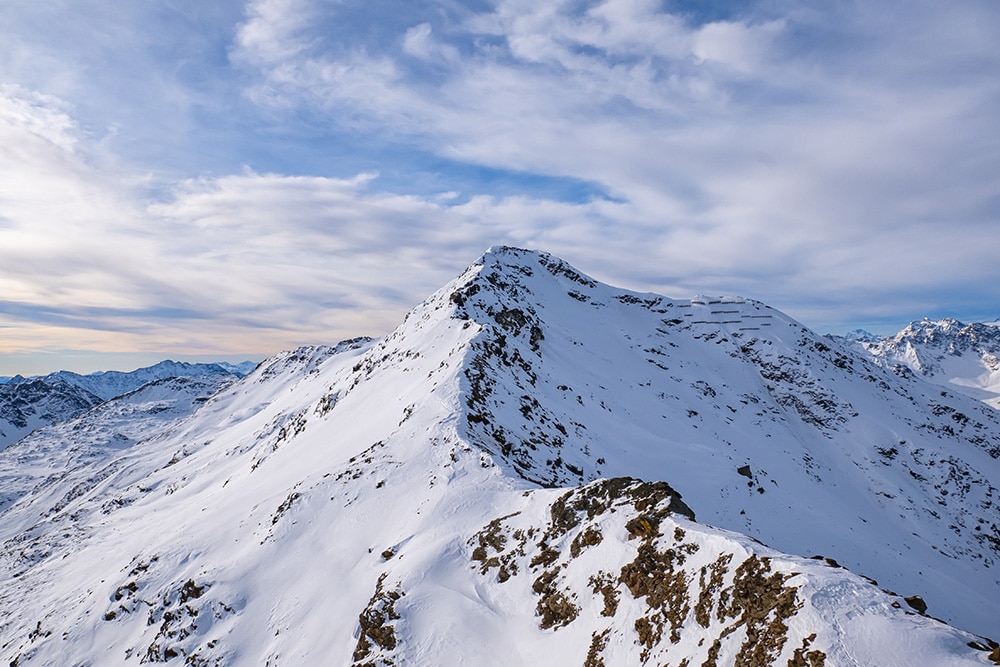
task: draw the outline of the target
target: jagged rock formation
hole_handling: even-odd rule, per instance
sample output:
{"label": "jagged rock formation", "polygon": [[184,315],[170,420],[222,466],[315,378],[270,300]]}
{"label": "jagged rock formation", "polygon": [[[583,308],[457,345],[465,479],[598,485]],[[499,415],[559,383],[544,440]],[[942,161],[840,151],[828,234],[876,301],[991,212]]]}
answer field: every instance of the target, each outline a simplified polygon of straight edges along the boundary
{"label": "jagged rock formation", "polygon": [[[824,338],[759,302],[731,297],[680,301],[603,286],[547,254],[497,247],[420,306],[388,337],[282,354],[202,403],[194,414],[150,425],[127,447],[90,463],[72,464],[65,477],[27,492],[0,516],[0,660],[20,665],[101,662],[212,665],[261,664],[532,664],[603,665],[624,664],[719,665],[990,665],[991,641],[945,625],[927,612],[980,634],[997,634],[996,527],[1000,421],[990,407],[881,368],[858,350]],[[101,407],[78,422],[85,429]]]}

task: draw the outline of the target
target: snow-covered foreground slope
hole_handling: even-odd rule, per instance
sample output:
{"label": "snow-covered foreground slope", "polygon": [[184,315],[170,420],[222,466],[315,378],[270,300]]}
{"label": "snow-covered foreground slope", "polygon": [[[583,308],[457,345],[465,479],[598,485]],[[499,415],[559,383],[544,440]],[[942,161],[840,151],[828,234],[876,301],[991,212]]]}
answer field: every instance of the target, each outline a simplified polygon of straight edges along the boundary
{"label": "snow-covered foreground slope", "polygon": [[36,431],[0,453],[0,513],[32,489],[46,487],[62,490],[89,477],[100,462],[152,435],[162,437],[171,422],[190,414],[222,387],[235,380],[229,372],[216,374],[169,378],[154,381],[130,393],[100,404],[81,416]]}
{"label": "snow-covered foreground slope", "polygon": [[882,366],[903,365],[928,380],[983,401],[996,408],[1000,408],[1000,327],[995,323],[982,323],[964,324],[951,317],[936,321],[925,319],[919,322],[912,322],[895,336],[875,341],[862,341],[863,345]]}
{"label": "snow-covered foreground slope", "polygon": [[[76,469],[70,481],[36,487],[0,516],[0,659],[20,665],[173,663],[197,665],[462,664],[992,665],[986,641],[914,612],[904,600],[825,560],[788,556],[725,528],[741,530],[787,552],[857,560],[896,574],[880,582],[904,595],[920,593],[931,603],[930,612],[982,633],[996,633],[996,570],[988,542],[974,555],[976,520],[995,520],[996,426],[967,398],[932,396],[969,419],[958,434],[953,418],[923,413],[924,383],[898,378],[846,350],[808,348],[817,337],[761,304],[675,302],[598,285],[548,255],[499,248],[420,306],[387,338],[282,354],[207,400],[195,414],[159,426],[112,456]],[[933,473],[945,458],[961,490]],[[916,444],[884,440],[895,427]],[[947,577],[950,597],[932,584]]]}

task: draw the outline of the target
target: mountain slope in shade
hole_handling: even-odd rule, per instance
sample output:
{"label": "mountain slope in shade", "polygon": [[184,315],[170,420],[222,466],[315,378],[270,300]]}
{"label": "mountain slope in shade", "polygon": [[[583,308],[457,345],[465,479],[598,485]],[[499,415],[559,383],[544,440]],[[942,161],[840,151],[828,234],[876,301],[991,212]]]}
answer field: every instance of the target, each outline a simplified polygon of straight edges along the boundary
{"label": "mountain slope in shade", "polygon": [[1000,409],[1000,328],[994,323],[981,323],[965,324],[951,317],[935,321],[926,319],[918,322],[912,322],[895,336],[876,341],[864,341],[863,345],[882,366],[890,367],[902,365],[926,379],[985,402]]}
{"label": "mountain slope in shade", "polygon": [[37,379],[9,384],[0,385],[0,451],[19,440],[36,429],[72,417],[100,403],[102,399],[90,392],[77,386],[61,381],[52,382]]}
{"label": "mountain slope in shade", "polygon": [[[996,602],[990,564],[957,550],[942,562],[927,541],[954,532],[924,516],[935,479],[919,462],[940,448],[985,479],[995,478],[995,424],[975,411],[990,409],[959,396],[938,403],[969,412],[968,435],[946,433],[949,417],[922,413],[924,382],[898,378],[845,348],[838,349],[759,303],[732,299],[671,300],[602,286],[548,255],[498,248],[417,308],[389,337],[282,354],[207,400],[195,414],[151,427],[147,437],[96,463],[76,467],[66,481],[33,489],[2,514],[0,538],[0,659],[18,664],[164,662],[199,665],[272,664],[589,664],[993,665],[989,642],[917,613],[905,600],[825,560],[789,556],[712,523],[806,547],[823,539],[827,558],[848,555],[904,574],[881,585],[905,595],[925,592],[935,577],[950,579],[952,606],[929,593],[930,612],[994,635],[992,609],[953,614]],[[901,410],[893,425],[924,438],[912,450],[896,440],[896,454],[864,456],[868,438],[885,435],[863,416],[872,407]],[[939,522],[996,517],[994,505],[965,513],[933,494]],[[960,476],[964,504],[989,501],[989,484]],[[875,518],[878,500],[892,485],[907,498],[892,507],[904,516]],[[901,526],[926,531],[905,543]],[[954,544],[973,545],[977,538],[961,532]]]}

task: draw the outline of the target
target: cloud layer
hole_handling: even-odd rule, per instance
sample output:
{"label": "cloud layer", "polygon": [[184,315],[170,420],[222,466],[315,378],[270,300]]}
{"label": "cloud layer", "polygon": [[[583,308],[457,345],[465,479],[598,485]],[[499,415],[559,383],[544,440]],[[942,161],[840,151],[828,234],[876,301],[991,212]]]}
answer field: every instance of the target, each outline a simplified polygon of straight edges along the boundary
{"label": "cloud layer", "polygon": [[87,10],[67,2],[55,31],[67,39],[43,41],[39,11],[26,7],[0,9],[11,47],[0,65],[0,244],[0,348],[8,352],[53,349],[271,352],[281,347],[388,330],[406,310],[496,242],[549,249],[605,281],[669,294],[738,293],[763,299],[821,330],[868,326],[885,332],[924,315],[975,319],[1000,315],[998,246],[1000,213],[1000,9],[992,2],[784,3],[738,4],[706,16],[701,5],[644,0],[363,3],[357,0],[256,0],[202,9],[183,1],[170,13],[139,9],[109,17],[95,38],[112,67],[74,57],[87,39],[71,20]]}

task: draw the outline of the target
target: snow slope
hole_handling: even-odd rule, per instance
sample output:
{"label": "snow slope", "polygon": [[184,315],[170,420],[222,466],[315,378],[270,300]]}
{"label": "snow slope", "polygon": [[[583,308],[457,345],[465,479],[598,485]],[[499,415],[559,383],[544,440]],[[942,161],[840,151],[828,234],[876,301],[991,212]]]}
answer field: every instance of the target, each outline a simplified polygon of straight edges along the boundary
{"label": "snow slope", "polygon": [[313,665],[341,664],[608,665],[624,664],[993,665],[989,642],[916,612],[905,600],[836,565],[831,556],[905,595],[923,594],[932,613],[979,633],[997,634],[995,552],[975,538],[981,520],[996,522],[997,422],[987,406],[887,372],[846,347],[842,350],[760,303],[731,298],[678,301],[603,286],[544,253],[496,248],[421,305],[389,337],[281,354],[204,402],[196,412],[132,435],[134,443],[98,461],[73,465],[64,480],[34,487],[0,516],[0,659],[20,665],[70,664]]}
{"label": "snow slope", "polygon": [[995,323],[981,323],[965,324],[951,317],[934,321],[926,319],[918,322],[912,322],[895,336],[877,341],[865,341],[863,347],[883,366],[903,365],[928,380],[983,401],[996,408],[1000,408],[1000,327]]}
{"label": "snow slope", "polygon": [[162,435],[170,423],[190,414],[222,387],[234,381],[234,376],[228,373],[169,378],[151,382],[128,394],[102,403],[81,416],[51,425],[24,438],[0,453],[0,512],[31,490],[48,486],[62,488],[70,485],[68,479],[88,476],[102,462],[116,453],[130,447],[151,434]]}

